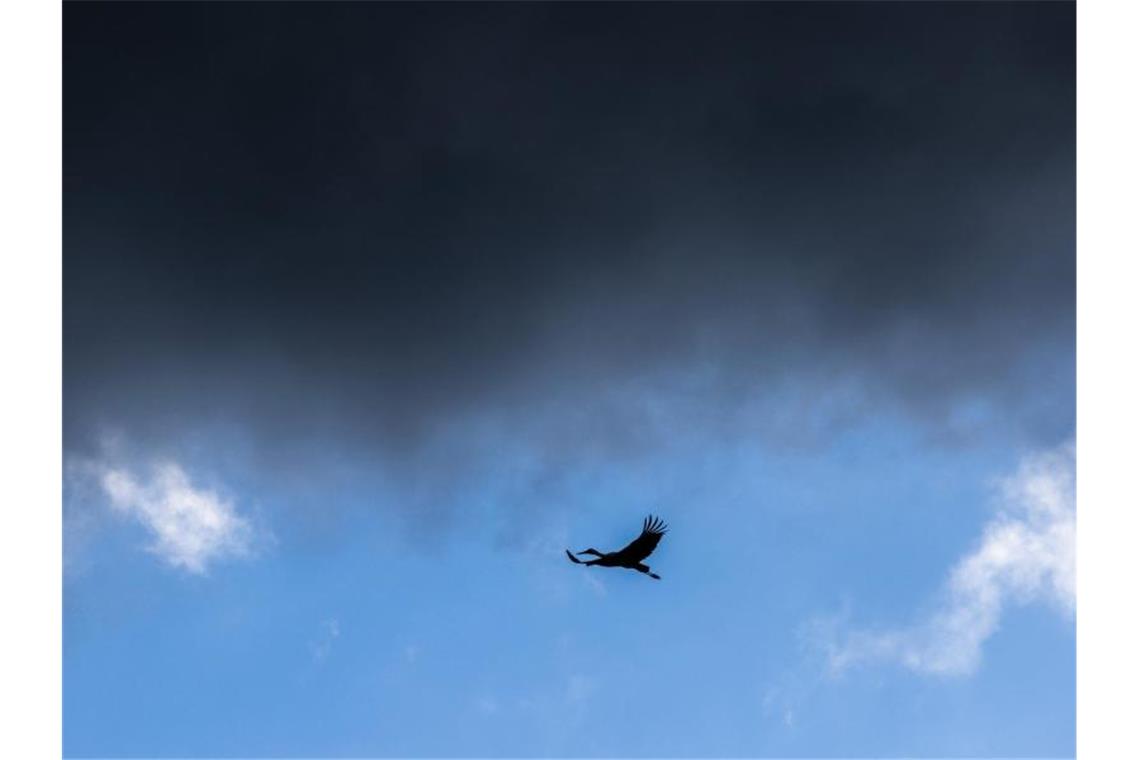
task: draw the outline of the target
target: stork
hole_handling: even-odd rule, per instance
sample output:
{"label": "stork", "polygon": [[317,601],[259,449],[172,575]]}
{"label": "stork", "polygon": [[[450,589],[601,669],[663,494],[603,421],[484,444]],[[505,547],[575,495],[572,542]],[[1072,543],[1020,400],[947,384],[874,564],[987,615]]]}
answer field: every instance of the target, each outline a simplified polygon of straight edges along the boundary
{"label": "stork", "polygon": [[655,579],[661,579],[643,562],[654,550],[669,527],[659,518],[651,515],[644,519],[642,533],[624,548],[616,552],[602,553],[592,547],[578,553],[578,555],[591,555],[597,558],[583,562],[567,549],[566,554],[572,562],[589,566],[618,567],[636,570],[646,574]]}

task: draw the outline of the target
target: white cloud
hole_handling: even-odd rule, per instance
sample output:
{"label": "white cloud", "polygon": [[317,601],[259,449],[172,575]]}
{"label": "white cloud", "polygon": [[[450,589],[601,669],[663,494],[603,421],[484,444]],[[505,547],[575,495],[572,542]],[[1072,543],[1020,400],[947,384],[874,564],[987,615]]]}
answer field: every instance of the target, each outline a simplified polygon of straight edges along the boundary
{"label": "white cloud", "polygon": [[1075,613],[1075,449],[1073,443],[1024,459],[1016,473],[998,482],[999,512],[986,526],[976,548],[957,562],[948,575],[938,606],[927,619],[911,627],[881,631],[856,631],[837,638],[835,621],[816,628],[816,633],[827,650],[829,668],[834,674],[862,663],[896,662],[918,673],[941,675],[965,675],[974,672],[980,663],[983,643],[998,630],[1004,609],[1010,604],[1047,603],[1070,619]]}
{"label": "white cloud", "polygon": [[148,548],[172,566],[197,574],[205,573],[209,563],[224,557],[249,555],[253,533],[250,522],[238,514],[233,502],[211,490],[195,486],[179,464],[167,461],[154,466],[148,480],[141,480],[125,468],[106,465],[97,466],[98,480],[113,509],[140,522],[152,534],[153,540]]}
{"label": "white cloud", "polygon": [[579,704],[585,702],[595,690],[597,686],[596,679],[580,673],[574,673],[568,679],[566,684],[565,699],[567,704],[572,705]]}
{"label": "white cloud", "polygon": [[587,571],[579,575],[594,594],[600,597],[604,597],[608,594],[606,586],[597,573]]}
{"label": "white cloud", "polygon": [[323,662],[330,655],[334,641],[340,637],[340,622],[336,619],[330,619],[322,621],[318,638],[309,644],[312,655],[314,661],[318,663]]}

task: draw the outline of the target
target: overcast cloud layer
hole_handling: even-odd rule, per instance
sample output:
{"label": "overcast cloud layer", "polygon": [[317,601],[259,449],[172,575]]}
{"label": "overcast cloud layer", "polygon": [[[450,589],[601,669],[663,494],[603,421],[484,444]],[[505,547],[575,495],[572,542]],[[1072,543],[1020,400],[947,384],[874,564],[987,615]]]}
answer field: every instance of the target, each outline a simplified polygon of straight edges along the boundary
{"label": "overcast cloud layer", "polygon": [[1052,445],[1072,431],[1074,308],[1074,45],[1071,6],[1003,4],[744,5],[597,6],[281,5],[268,21],[255,5],[78,6],[65,11],[65,448],[93,456],[108,429],[165,456],[190,448],[196,430],[213,425],[231,430],[282,473],[348,458],[397,474],[434,504],[468,471],[476,481],[502,448],[518,447],[543,460],[543,478],[593,459],[637,455],[676,436],[743,436],[782,446],[810,444],[829,430],[879,413],[904,414],[947,444],[967,440],[982,427],[1030,445]]}

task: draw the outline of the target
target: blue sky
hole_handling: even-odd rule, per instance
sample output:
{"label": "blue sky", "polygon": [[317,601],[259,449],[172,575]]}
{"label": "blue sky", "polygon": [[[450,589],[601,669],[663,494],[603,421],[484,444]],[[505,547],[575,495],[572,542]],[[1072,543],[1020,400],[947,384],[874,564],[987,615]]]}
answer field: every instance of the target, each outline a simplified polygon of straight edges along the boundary
{"label": "blue sky", "polygon": [[[1038,593],[1006,604],[998,630],[983,641],[980,661],[962,673],[918,673],[889,658],[834,672],[810,631],[821,620],[832,620],[838,631],[906,628],[930,615],[952,566],[975,551],[1003,501],[994,480],[1017,472],[1017,445],[950,447],[925,443],[920,433],[895,419],[862,424],[821,446],[785,454],[747,445],[647,456],[632,467],[601,468],[562,488],[564,501],[517,525],[491,522],[482,499],[457,503],[455,518],[430,538],[416,533],[397,512],[352,509],[320,539],[283,509],[255,511],[253,505],[291,497],[265,490],[231,493],[233,508],[270,538],[241,556],[212,555],[201,573],[179,569],[155,551],[144,520],[111,513],[89,526],[65,585],[65,750],[68,755],[656,756],[879,755],[1064,756],[1074,752],[1074,621]],[[664,578],[659,583],[629,571],[571,566],[563,548],[619,548],[651,510],[666,516],[673,528],[649,562]],[[344,486],[343,499],[367,503],[380,488],[363,477]]]}

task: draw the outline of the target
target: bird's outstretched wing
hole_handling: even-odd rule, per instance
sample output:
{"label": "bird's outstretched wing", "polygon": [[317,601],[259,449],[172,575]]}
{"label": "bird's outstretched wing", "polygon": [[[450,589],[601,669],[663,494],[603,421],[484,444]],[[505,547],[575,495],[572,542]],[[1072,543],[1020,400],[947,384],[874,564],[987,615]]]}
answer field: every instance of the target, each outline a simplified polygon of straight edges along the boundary
{"label": "bird's outstretched wing", "polygon": [[649,556],[655,549],[663,536],[669,528],[661,519],[651,515],[644,520],[642,533],[618,553],[624,559],[628,559],[635,562],[639,562]]}

